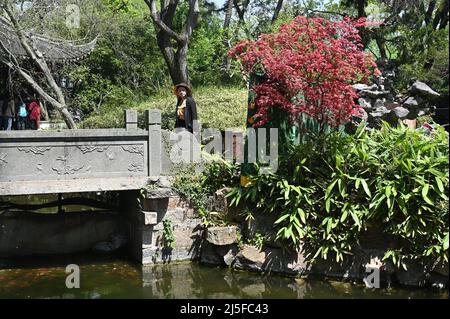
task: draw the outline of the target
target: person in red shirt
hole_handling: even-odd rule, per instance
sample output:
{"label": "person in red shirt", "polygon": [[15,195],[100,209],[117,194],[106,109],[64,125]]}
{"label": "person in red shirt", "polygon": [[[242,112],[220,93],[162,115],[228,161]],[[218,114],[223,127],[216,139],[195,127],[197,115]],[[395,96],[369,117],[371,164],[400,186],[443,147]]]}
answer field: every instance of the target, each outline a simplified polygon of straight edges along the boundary
{"label": "person in red shirt", "polygon": [[30,104],[29,107],[29,112],[28,119],[29,125],[32,130],[36,130],[39,129],[40,125],[40,106],[37,100],[33,99]]}

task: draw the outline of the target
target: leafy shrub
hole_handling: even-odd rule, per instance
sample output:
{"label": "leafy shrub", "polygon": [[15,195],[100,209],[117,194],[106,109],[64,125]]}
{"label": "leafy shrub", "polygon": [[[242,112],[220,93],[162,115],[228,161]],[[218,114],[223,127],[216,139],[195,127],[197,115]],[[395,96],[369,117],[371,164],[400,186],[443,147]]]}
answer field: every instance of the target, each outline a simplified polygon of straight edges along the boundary
{"label": "leafy shrub", "polygon": [[391,258],[396,265],[403,265],[406,259],[441,257],[448,260],[448,193],[449,185],[448,154],[449,148],[448,137],[444,129],[440,126],[430,137],[402,126],[394,128],[385,123],[381,130],[367,131],[362,124],[352,136],[336,130],[325,136],[325,143],[316,143],[313,139],[292,147],[280,160],[278,172],[270,175],[255,175],[250,177],[251,183],[246,187],[235,188],[230,195],[232,205],[244,200],[251,206],[280,216],[275,223],[278,238],[293,247],[298,247],[303,243],[312,262],[317,258],[325,259],[332,253],[338,262],[357,245],[363,231],[381,227],[383,234],[392,236],[401,242],[401,249],[391,246],[384,258]]}
{"label": "leafy shrub", "polygon": [[166,219],[163,220],[163,237],[164,247],[171,248],[173,248],[175,244],[175,238],[173,232],[173,227],[172,222],[171,220],[166,218]]}
{"label": "leafy shrub", "polygon": [[237,164],[233,164],[217,157],[208,156],[208,161],[198,164],[183,164],[175,166],[171,172],[174,177],[173,186],[182,196],[191,201],[192,205],[196,208],[202,220],[202,225],[207,226],[212,224],[217,225],[227,223],[213,212],[207,212],[207,200],[209,195],[213,195],[219,188],[236,185],[238,180],[238,168]]}

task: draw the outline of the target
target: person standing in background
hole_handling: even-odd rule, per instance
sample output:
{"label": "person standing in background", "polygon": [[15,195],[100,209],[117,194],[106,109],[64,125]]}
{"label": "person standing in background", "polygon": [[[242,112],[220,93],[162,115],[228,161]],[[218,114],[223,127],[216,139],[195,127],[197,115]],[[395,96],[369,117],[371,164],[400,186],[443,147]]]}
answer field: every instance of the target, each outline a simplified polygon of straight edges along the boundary
{"label": "person standing in background", "polygon": [[28,119],[29,125],[32,130],[38,130],[40,127],[40,114],[41,116],[40,108],[39,104],[36,99],[32,99],[32,100],[29,106]]}
{"label": "person standing in background", "polygon": [[22,101],[21,101],[18,106],[17,111],[17,116],[18,120],[17,129],[20,130],[25,130],[26,128],[26,124],[28,112],[27,111],[26,104]]}
{"label": "person standing in background", "polygon": [[193,123],[197,118],[197,111],[196,104],[192,96],[192,91],[189,85],[184,83],[180,83],[174,87],[174,93],[177,97],[176,113],[176,117],[175,128],[184,128],[193,134]]}
{"label": "person standing in background", "polygon": [[11,95],[7,100],[7,104],[3,107],[3,129],[6,130],[12,130],[13,120],[15,117],[15,104],[14,99]]}

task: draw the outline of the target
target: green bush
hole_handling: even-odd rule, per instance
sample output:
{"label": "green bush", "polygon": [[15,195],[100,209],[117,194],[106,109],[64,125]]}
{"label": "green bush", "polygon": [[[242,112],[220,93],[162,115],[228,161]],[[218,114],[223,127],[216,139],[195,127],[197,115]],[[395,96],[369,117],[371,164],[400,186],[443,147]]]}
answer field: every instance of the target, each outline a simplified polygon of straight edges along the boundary
{"label": "green bush", "polygon": [[173,186],[182,196],[191,201],[192,205],[196,208],[202,220],[204,226],[225,224],[228,222],[213,212],[207,211],[207,202],[208,196],[212,195],[218,190],[224,187],[229,187],[237,184],[239,176],[238,164],[232,164],[218,157],[202,153],[207,161],[201,163],[181,164],[174,167],[171,175],[174,176]]}
{"label": "green bush", "polygon": [[448,258],[448,188],[449,184],[448,155],[449,148],[448,136],[441,126],[429,137],[420,132],[410,130],[403,126],[396,128],[384,124],[381,130],[368,131],[362,124],[353,135],[335,131],[323,136],[324,142],[319,144],[315,138],[293,147],[280,159],[279,170],[276,174],[250,176],[251,183],[246,187],[236,187],[230,195],[233,204],[244,200],[248,205],[279,216],[274,225],[278,237],[288,245],[298,248],[302,242],[307,251],[307,257],[312,261],[332,255],[339,261],[357,245],[363,231],[374,228],[381,229],[384,234],[392,236],[402,243],[400,249],[394,247],[386,252],[385,258],[391,258],[396,265],[403,265],[406,259],[437,257]]}

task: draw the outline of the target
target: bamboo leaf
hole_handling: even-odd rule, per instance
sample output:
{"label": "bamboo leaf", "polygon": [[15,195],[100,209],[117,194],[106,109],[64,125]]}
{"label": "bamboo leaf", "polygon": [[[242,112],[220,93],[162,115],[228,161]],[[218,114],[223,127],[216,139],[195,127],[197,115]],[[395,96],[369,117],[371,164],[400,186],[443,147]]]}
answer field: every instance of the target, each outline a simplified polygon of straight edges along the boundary
{"label": "bamboo leaf", "polygon": [[371,193],[369,188],[365,179],[361,179],[361,183],[364,189],[364,190],[369,197],[371,197]]}
{"label": "bamboo leaf", "polygon": [[348,210],[344,210],[340,219],[340,222],[344,222],[346,219],[348,215]]}
{"label": "bamboo leaf", "polygon": [[442,181],[441,178],[440,178],[437,176],[435,176],[435,179],[438,186],[438,188],[440,192],[444,192],[444,186]]}
{"label": "bamboo leaf", "polygon": [[275,224],[279,224],[280,223],[284,220],[288,218],[288,217],[291,215],[288,214],[284,215],[274,222]]}
{"label": "bamboo leaf", "polygon": [[298,212],[300,216],[301,221],[305,224],[306,224],[306,215],[303,209],[299,208],[298,207]]}
{"label": "bamboo leaf", "polygon": [[447,232],[443,242],[443,248],[444,250],[448,250],[449,246],[449,232]]}

